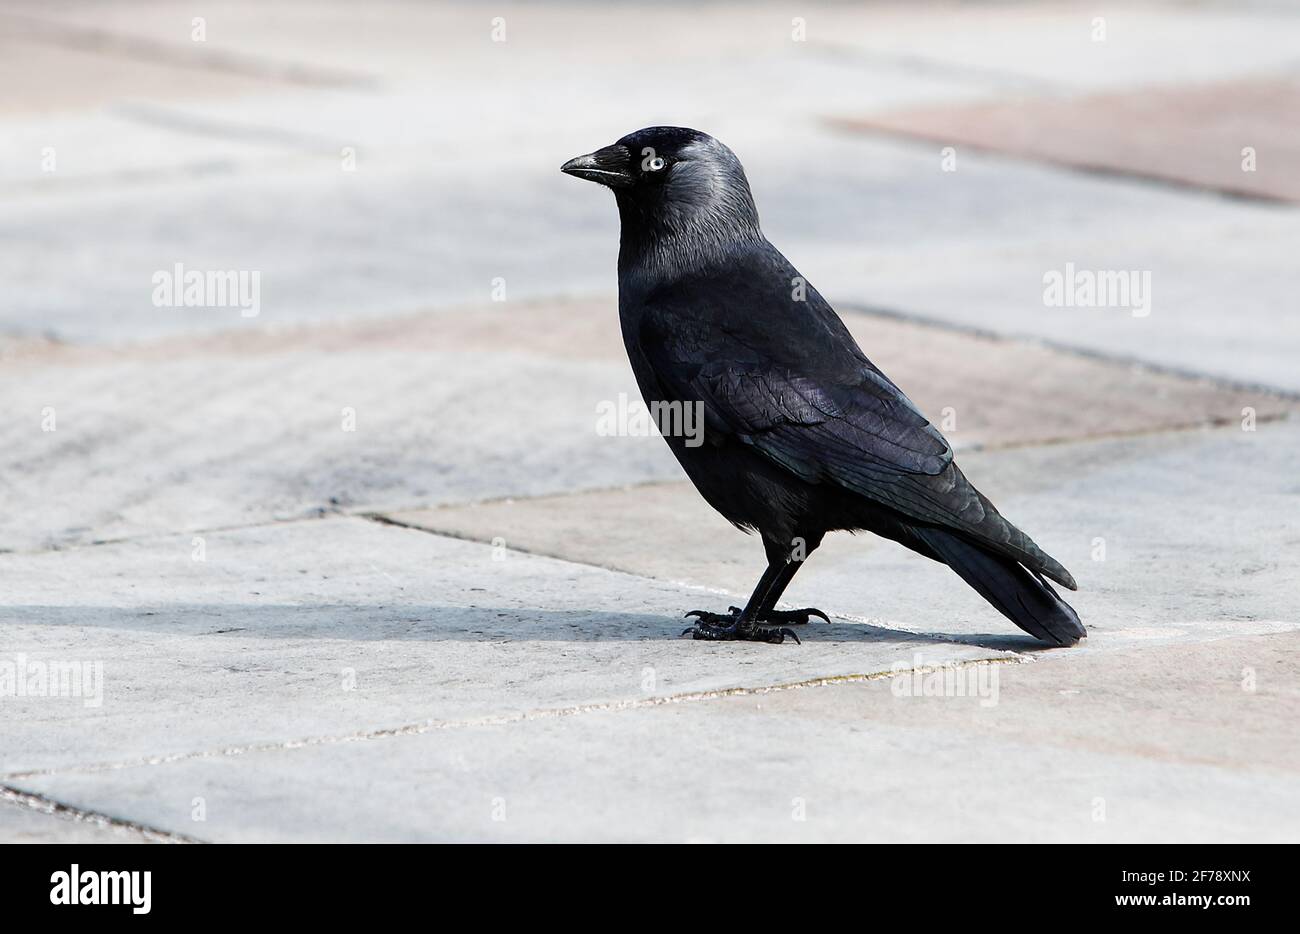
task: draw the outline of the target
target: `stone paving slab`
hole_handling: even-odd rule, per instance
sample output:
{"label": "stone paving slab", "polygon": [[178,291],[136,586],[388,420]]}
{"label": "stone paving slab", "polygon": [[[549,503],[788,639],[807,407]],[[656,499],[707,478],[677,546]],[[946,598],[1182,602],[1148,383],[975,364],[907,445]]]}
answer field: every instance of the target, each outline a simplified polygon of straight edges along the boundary
{"label": "stone paving slab", "polygon": [[1300,202],[1300,180],[1293,170],[1300,158],[1300,82],[1284,77],[1271,80],[1257,79],[1202,86],[1136,90],[1068,99],[1031,99],[918,109],[836,121],[842,126],[921,138],[943,146],[970,146],[1091,171],[1103,171],[1176,183],[1235,195]]}
{"label": "stone paving slab", "polygon": [[[0,522],[0,550],[57,547],[151,533],[217,528],[345,510],[400,510],[511,496],[531,496],[678,478],[679,469],[658,437],[605,437],[597,433],[600,405],[640,401],[619,336],[614,298],[531,303],[515,301],[398,318],[173,339],[121,347],[66,347],[42,341],[11,342],[1,350],[0,392],[10,402],[10,417],[0,427],[0,484],[8,505]],[[958,333],[883,317],[848,313],[844,317],[864,348],[961,447],[1001,446],[1239,421],[1246,406],[1266,421],[1296,406],[1289,398],[1137,369],[1029,344]]]}
{"label": "stone paving slab", "polygon": [[[494,279],[504,279],[510,298],[610,287],[617,240],[604,238],[609,264],[586,269],[569,243],[555,237],[547,207],[563,179],[552,159],[494,179],[483,172],[457,177],[438,170],[344,172],[337,147],[287,164],[279,156],[255,174],[165,175],[148,185],[63,186],[45,193],[27,186],[8,205],[0,232],[42,249],[5,252],[0,258],[0,275],[12,286],[0,311],[0,328],[20,336],[51,334],[65,340],[114,343],[180,333],[196,333],[408,312],[423,307],[491,300]],[[156,307],[154,275],[173,274],[178,262],[186,270],[235,270],[258,274],[258,314],[244,318],[239,307]],[[27,165],[40,154],[23,153],[19,158]],[[201,138],[187,141],[191,150],[203,147]],[[609,205],[593,200],[586,207],[608,209]]]}
{"label": "stone paving slab", "polygon": [[908,63],[917,70],[961,76],[986,90],[987,96],[1064,94],[1112,89],[1213,81],[1292,70],[1300,21],[1289,4],[1235,2],[1181,3],[1138,2],[1101,8],[1092,3],[1067,1],[1029,4],[1010,2],[944,5],[939,16],[927,5],[901,3],[883,7],[872,4],[847,14],[834,31],[817,35],[817,40],[864,61],[890,60]]}
{"label": "stone paving slab", "polygon": [[[1005,514],[1073,572],[1081,590],[1068,596],[1095,638],[1179,638],[1201,632],[1246,634],[1300,626],[1291,594],[1300,586],[1300,562],[1295,559],[1293,521],[1297,492],[1289,465],[1300,455],[1300,421],[1263,424],[1254,432],[1224,429],[961,454],[963,469]],[[725,591],[733,603],[749,594],[764,563],[760,542],[733,529],[703,503],[688,482],[630,489],[393,514],[395,521],[486,542],[495,538],[522,550]],[[979,632],[985,644],[1024,644],[1016,631],[944,567],[872,535],[832,534],[794,580],[784,601],[791,606],[809,606],[890,627],[963,637]]]}
{"label": "stone paving slab", "polygon": [[682,614],[699,602],[700,592],[547,558],[531,556],[355,518],[335,518],[208,534],[200,544],[183,535],[33,555],[0,555],[7,591],[0,618],[6,636],[2,661],[77,664],[83,690],[0,697],[0,771],[7,774],[212,753],[225,748],[287,745],[322,737],[340,738],[434,722],[519,716],[528,711],[592,704],[645,704],[659,696],[872,674],[895,665],[1009,657],[1006,652],[860,625],[829,626],[802,645],[703,646],[681,636]]}
{"label": "stone paving slab", "polygon": [[[264,751],[86,774],[71,772],[22,779],[20,783],[82,806],[106,809],[217,841],[309,840],[798,841],[1290,842],[1298,832],[1295,747],[1279,749],[1300,704],[1294,635],[1084,656],[1062,653],[1032,664],[983,666],[998,676],[966,696],[915,696],[907,679],[705,699],[634,710],[585,712],[302,749]],[[194,797],[206,804],[206,822],[190,820]],[[1256,671],[1254,690],[1243,691],[1242,668]]]}
{"label": "stone paving slab", "polygon": [[630,450],[595,436],[597,401],[635,390],[627,364],[570,364],[522,355],[475,356],[429,348],[317,354],[295,350],[249,355],[192,353],[166,360],[114,355],[86,365],[49,366],[44,355],[21,357],[0,376],[11,415],[0,427],[5,454],[0,480],[7,506],[0,522],[0,548],[29,550],[161,532],[206,529],[309,516],[351,508],[374,509],[561,491],[579,485],[606,486],[670,476],[675,464],[660,440]]}

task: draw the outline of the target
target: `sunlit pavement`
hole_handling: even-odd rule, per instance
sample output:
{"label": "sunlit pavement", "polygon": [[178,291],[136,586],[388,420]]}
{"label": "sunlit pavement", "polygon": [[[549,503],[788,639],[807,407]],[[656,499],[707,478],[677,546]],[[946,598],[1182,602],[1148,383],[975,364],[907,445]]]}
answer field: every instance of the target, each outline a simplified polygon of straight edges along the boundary
{"label": "sunlit pavement", "polygon": [[[1097,19],[1092,5],[575,5],[205,4],[205,12],[156,4],[10,3],[0,9],[0,254],[0,573],[5,581],[0,669],[0,838],[12,840],[1294,840],[1300,827],[1297,505],[1300,252],[1294,69],[1300,14],[1271,4],[1141,4]],[[869,536],[832,538],[794,581],[786,600],[832,613],[797,645],[704,644],[680,638],[683,612],[741,602],[761,570],[762,550],[702,504],[658,438],[604,430],[597,412],[638,398],[618,335],[614,293],[617,219],[609,196],[557,173],[563,160],[655,122],[697,126],[728,142],[746,164],[767,234],[840,309],[863,348],[948,433],[967,474],[1080,580],[1072,601],[1092,633],[1079,649],[1042,651],[941,567]],[[189,307],[174,284],[178,269],[243,272],[223,307]],[[1081,275],[1111,271],[1133,286],[1122,302],[1053,301],[1053,281],[1077,300]]]}

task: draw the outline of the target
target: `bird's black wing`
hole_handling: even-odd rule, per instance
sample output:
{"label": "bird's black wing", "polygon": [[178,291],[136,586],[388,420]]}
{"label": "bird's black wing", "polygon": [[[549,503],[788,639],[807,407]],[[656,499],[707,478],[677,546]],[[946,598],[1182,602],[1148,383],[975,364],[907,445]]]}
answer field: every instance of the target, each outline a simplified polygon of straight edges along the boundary
{"label": "bird's black wing", "polygon": [[[807,483],[833,483],[894,510],[915,521],[954,529],[1074,589],[1070,574],[1002,516],[953,463],[952,447],[907,397],[862,353],[839,319],[819,295],[810,292],[805,301],[773,304],[770,295],[746,295],[750,288],[738,280],[720,297],[716,289],[702,295],[682,282],[647,305],[640,319],[636,345],[666,399],[703,402],[706,434],[719,431],[749,445]],[[745,298],[767,303],[767,314],[755,314]]]}

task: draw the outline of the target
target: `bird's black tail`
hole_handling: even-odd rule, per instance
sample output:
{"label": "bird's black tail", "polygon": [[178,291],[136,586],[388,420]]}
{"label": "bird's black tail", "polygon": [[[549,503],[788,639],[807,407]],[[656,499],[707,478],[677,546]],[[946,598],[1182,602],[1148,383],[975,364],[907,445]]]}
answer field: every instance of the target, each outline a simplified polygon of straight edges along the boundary
{"label": "bird's black tail", "polygon": [[913,527],[911,531],[921,539],[968,584],[1004,615],[1022,629],[1042,641],[1063,646],[1073,645],[1088,634],[1077,614],[1056,592],[1044,578],[1014,560],[985,549],[955,534],[938,528]]}

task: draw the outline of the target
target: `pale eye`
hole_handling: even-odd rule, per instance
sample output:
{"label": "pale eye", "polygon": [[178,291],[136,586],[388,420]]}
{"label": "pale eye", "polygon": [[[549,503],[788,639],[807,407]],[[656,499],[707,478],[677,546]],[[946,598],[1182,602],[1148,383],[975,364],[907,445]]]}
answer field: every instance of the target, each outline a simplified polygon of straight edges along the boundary
{"label": "pale eye", "polygon": [[655,172],[660,171],[665,167],[666,163],[664,159],[656,156],[649,161],[648,166],[650,170]]}

